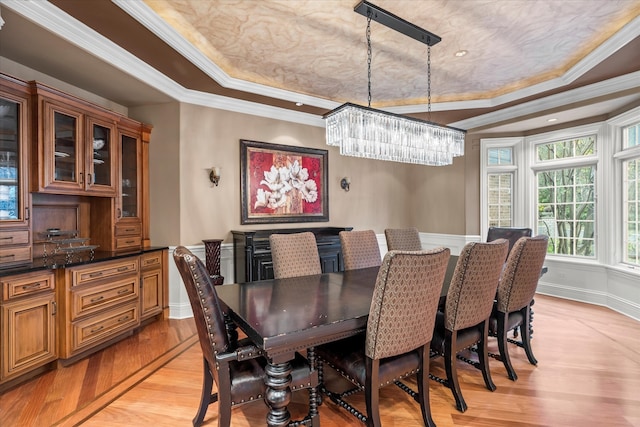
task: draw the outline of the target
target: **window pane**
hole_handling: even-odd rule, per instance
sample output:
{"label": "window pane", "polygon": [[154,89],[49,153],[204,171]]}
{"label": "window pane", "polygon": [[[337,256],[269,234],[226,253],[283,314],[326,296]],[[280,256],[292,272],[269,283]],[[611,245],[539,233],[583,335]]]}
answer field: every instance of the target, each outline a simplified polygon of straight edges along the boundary
{"label": "window pane", "polygon": [[512,196],[513,177],[512,173],[501,173],[497,174],[489,174],[488,179],[488,226],[511,226],[512,222],[512,211],[511,209],[513,200]]}
{"label": "window pane", "polygon": [[536,147],[539,161],[574,158],[578,157],[591,156],[595,154],[595,148],[596,138],[594,134],[593,136],[541,144]]}
{"label": "window pane", "polygon": [[[567,168],[541,172],[537,173],[538,189],[538,228],[537,233],[549,235],[549,253],[564,255],[574,255],[588,257],[595,257],[595,167],[582,167],[578,168]],[[567,150],[567,144],[557,144],[555,150]]]}
{"label": "window pane", "polygon": [[623,261],[632,264],[640,265],[640,219],[638,214],[640,211],[640,158],[630,160],[623,162],[623,183],[624,189],[623,212],[624,234],[623,238],[624,242],[623,246],[625,251]]}
{"label": "window pane", "polygon": [[628,148],[640,145],[640,123],[638,123],[627,127],[623,129],[623,139],[624,145],[623,143],[624,148]]}
{"label": "window pane", "polygon": [[488,152],[488,165],[509,165],[513,164],[512,155],[512,148],[489,148],[487,152]]}

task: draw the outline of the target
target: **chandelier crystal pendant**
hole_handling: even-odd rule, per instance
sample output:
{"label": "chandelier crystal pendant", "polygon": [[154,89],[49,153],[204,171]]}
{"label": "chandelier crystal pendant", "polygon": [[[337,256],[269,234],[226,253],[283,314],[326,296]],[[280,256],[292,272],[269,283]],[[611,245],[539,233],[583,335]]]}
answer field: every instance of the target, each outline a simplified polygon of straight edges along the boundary
{"label": "chandelier crystal pendant", "polygon": [[429,115],[431,110],[430,57],[430,47],[441,40],[439,37],[408,22],[366,1],[362,1],[355,7],[355,11],[367,17],[368,75],[368,107],[346,103],[322,116],[326,121],[326,140],[328,145],[340,147],[340,155],[425,165],[440,166],[452,164],[453,158],[464,154],[464,145],[465,131],[423,120],[371,108],[371,53],[370,24],[372,19],[382,24],[428,45],[428,109]]}

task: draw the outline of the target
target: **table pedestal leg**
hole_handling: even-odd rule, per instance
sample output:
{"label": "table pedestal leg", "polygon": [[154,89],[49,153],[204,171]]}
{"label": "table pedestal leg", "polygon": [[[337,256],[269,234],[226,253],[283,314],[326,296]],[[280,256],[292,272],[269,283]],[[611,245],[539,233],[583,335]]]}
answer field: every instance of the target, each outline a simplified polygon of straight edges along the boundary
{"label": "table pedestal leg", "polygon": [[270,427],[282,427],[288,425],[290,419],[290,415],[287,406],[291,398],[291,383],[292,379],[291,374],[292,368],[290,362],[278,363],[273,363],[269,362],[266,367],[266,374],[265,383],[267,387],[265,395],[265,400],[270,410],[267,416],[267,425]]}

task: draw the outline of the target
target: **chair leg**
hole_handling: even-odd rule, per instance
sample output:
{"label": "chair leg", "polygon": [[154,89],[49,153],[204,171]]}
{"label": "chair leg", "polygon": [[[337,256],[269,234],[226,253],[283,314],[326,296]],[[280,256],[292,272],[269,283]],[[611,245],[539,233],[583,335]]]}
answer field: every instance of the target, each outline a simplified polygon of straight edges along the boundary
{"label": "chair leg", "polygon": [[429,368],[429,355],[430,343],[427,343],[420,351],[420,361],[419,370],[417,374],[417,378],[418,390],[423,421],[424,425],[428,427],[437,427],[431,416],[430,405],[428,376]]}
{"label": "chair leg", "polygon": [[482,337],[478,347],[478,356],[479,360],[480,368],[482,372],[484,381],[487,389],[491,391],[495,391],[496,387],[491,378],[489,365],[488,360],[488,349],[487,347],[488,337],[489,319],[487,319],[479,326],[481,329]]}
{"label": "chair leg", "polygon": [[522,337],[522,344],[526,354],[529,361],[532,365],[537,365],[537,361],[533,354],[531,346],[531,330],[524,325],[530,325],[531,311],[530,305],[528,305],[522,309],[523,318]]}
{"label": "chair leg", "polygon": [[208,408],[210,404],[217,401],[218,395],[211,393],[213,384],[213,378],[207,361],[203,356],[203,363],[204,369],[203,376],[203,380],[200,405],[197,413],[192,422],[194,427],[198,427],[202,424]]}
{"label": "chair leg", "polygon": [[511,364],[509,355],[508,350],[507,331],[505,329],[508,316],[508,313],[498,312],[497,323],[497,338],[500,356],[509,378],[513,381],[517,381],[517,375]]}
{"label": "chair leg", "polygon": [[447,330],[445,332],[445,352],[444,357],[445,369],[447,376],[447,381],[456,402],[456,408],[461,412],[465,412],[467,408],[466,403],[462,395],[457,376],[456,355],[456,334],[458,333]]}
{"label": "chair leg", "polygon": [[381,427],[379,407],[379,359],[373,360],[366,356],[366,376],[365,393],[367,416],[366,423],[367,427]]}

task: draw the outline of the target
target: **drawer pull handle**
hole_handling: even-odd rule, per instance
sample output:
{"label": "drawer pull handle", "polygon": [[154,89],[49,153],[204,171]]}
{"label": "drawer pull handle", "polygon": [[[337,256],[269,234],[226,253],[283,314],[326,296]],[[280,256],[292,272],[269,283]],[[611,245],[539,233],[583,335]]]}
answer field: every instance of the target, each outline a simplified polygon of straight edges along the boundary
{"label": "drawer pull handle", "polygon": [[90,300],[91,303],[97,302],[105,298],[103,297],[105,296],[101,295],[97,297]]}
{"label": "drawer pull handle", "polygon": [[128,316],[124,316],[118,319],[118,322],[121,323],[126,321],[129,320],[129,316],[127,315]]}
{"label": "drawer pull handle", "polygon": [[98,327],[91,330],[90,333],[94,333],[99,331],[103,329],[105,327],[102,325]]}
{"label": "drawer pull handle", "polygon": [[15,254],[8,254],[10,255],[6,255],[0,256],[0,259],[10,258],[14,258],[15,256]]}
{"label": "drawer pull handle", "polygon": [[24,290],[36,289],[41,287],[41,283],[40,282],[36,282],[38,283],[35,283],[27,285],[23,285],[22,288]]}
{"label": "drawer pull handle", "polygon": [[136,229],[130,228],[124,230],[127,232],[132,232],[136,231]]}
{"label": "drawer pull handle", "polygon": [[135,242],[135,240],[129,240],[125,242],[128,244],[136,243]]}
{"label": "drawer pull handle", "polygon": [[118,291],[118,295],[120,295],[128,293],[130,291],[127,289],[122,289]]}
{"label": "drawer pull handle", "polygon": [[120,267],[116,270],[119,272],[123,272],[128,270],[130,268],[126,266],[123,267]]}
{"label": "drawer pull handle", "polygon": [[91,273],[90,272],[89,277],[94,278],[94,277],[98,277],[102,276],[103,272],[101,271],[97,272]]}
{"label": "drawer pull handle", "polygon": [[0,240],[13,240],[13,236],[7,236],[9,237],[4,237],[0,238]]}

